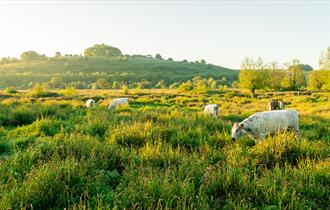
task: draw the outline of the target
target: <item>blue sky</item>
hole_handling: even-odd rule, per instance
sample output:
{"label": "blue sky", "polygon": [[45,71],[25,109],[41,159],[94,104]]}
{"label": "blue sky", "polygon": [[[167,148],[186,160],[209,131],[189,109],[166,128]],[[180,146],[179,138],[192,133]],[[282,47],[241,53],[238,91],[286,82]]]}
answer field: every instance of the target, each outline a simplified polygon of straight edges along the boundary
{"label": "blue sky", "polygon": [[233,1],[132,1],[118,2],[95,1],[13,1],[0,2],[0,57],[7,56],[13,56],[18,57],[23,51],[32,50],[51,56],[57,51],[64,53],[77,54],[82,53],[84,49],[96,43],[103,43],[118,47],[126,54],[153,54],[159,53],[166,58],[171,57],[177,60],[195,60],[204,59],[208,62],[231,68],[239,68],[242,59],[246,56],[255,57],[261,56],[266,62],[275,61],[282,63],[296,58],[317,68],[320,52],[330,46],[330,1]]}

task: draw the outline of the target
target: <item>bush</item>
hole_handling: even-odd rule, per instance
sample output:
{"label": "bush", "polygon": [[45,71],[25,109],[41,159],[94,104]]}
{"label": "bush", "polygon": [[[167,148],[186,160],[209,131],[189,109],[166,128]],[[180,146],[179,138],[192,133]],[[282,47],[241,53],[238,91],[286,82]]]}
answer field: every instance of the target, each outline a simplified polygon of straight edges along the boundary
{"label": "bush", "polygon": [[74,97],[78,95],[77,89],[73,87],[68,87],[60,92],[62,93],[62,94],[67,97]]}
{"label": "bush", "polygon": [[7,92],[5,93],[14,94],[18,93],[19,92],[12,87],[7,87],[5,91]]}
{"label": "bush", "polygon": [[30,95],[33,97],[55,97],[59,95],[56,93],[50,92],[46,89],[48,89],[46,84],[37,84],[39,83],[35,84],[35,85],[30,92]]}

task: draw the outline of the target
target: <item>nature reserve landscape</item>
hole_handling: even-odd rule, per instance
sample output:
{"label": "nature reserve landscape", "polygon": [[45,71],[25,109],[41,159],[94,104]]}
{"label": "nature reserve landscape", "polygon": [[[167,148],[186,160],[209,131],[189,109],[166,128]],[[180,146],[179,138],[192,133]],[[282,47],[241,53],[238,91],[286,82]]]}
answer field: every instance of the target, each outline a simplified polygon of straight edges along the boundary
{"label": "nature reserve landscape", "polygon": [[330,28],[325,26],[330,20],[330,2],[295,1],[291,2],[228,1],[126,1],[122,2],[110,1],[16,1],[0,3],[0,22],[4,25],[0,40],[0,209],[179,209],[330,209]]}

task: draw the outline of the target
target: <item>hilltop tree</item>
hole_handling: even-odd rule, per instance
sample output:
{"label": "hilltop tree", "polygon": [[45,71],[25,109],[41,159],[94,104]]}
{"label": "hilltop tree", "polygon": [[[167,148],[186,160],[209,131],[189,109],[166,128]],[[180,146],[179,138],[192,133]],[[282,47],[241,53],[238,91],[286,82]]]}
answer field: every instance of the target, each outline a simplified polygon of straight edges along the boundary
{"label": "hilltop tree", "polygon": [[103,44],[96,44],[92,47],[90,47],[86,49],[85,48],[84,55],[86,57],[98,56],[103,57],[120,56],[122,55],[122,53],[118,48],[110,46]]}
{"label": "hilltop tree", "polygon": [[163,60],[162,56],[160,54],[156,54],[155,57],[157,59]]}
{"label": "hilltop tree", "polygon": [[26,51],[28,52],[23,52],[20,57],[22,61],[34,61],[41,60],[45,58],[46,58],[46,56],[38,54],[37,52],[33,51]]}
{"label": "hilltop tree", "polygon": [[61,58],[62,56],[62,55],[58,50],[55,54],[55,58]]}

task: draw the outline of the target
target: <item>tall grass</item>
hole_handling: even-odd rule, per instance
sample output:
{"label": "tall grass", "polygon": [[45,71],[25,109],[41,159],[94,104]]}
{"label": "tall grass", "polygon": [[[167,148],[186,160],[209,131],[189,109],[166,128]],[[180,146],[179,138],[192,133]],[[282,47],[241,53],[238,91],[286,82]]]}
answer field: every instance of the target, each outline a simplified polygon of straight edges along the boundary
{"label": "tall grass", "polygon": [[[193,95],[161,95],[140,94],[129,96],[133,99],[130,107],[109,111],[106,103],[100,103],[98,107],[91,109],[83,107],[83,96],[79,95],[73,100],[56,99],[29,101],[25,98],[7,99],[0,102],[0,209],[18,209],[22,208],[45,209],[216,209],[327,209],[329,204],[330,184],[330,129],[329,100],[310,101],[306,96],[288,96],[284,99],[292,103],[287,107],[297,109],[300,114],[301,135],[297,136],[289,132],[270,136],[262,143],[257,144],[245,136],[234,143],[229,136],[232,123],[243,119],[256,111],[265,111],[268,99],[252,99],[241,96]],[[221,107],[219,120],[202,114],[203,105],[209,103],[218,103]],[[317,98],[330,98],[326,93]]]}

